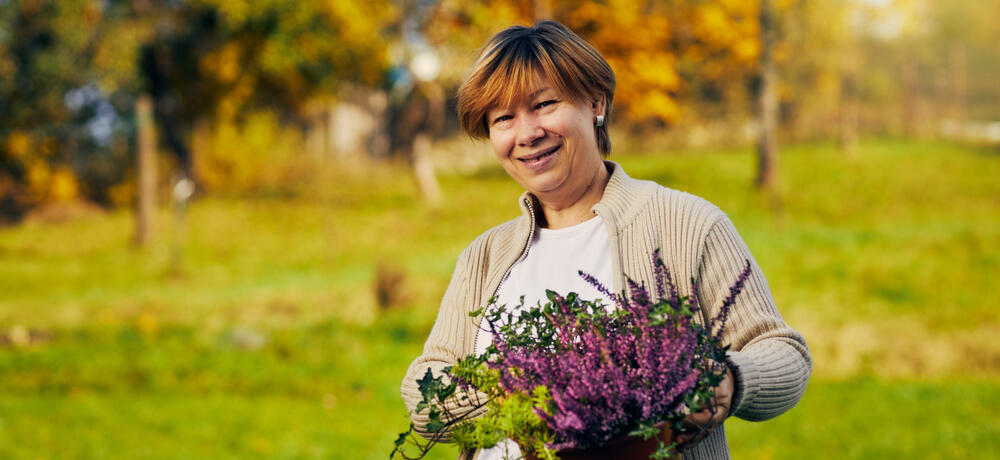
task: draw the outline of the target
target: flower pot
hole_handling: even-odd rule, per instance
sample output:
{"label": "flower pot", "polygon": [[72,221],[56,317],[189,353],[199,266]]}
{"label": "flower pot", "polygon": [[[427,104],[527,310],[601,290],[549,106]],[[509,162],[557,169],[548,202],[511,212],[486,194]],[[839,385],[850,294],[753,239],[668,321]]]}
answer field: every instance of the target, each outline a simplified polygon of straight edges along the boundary
{"label": "flower pot", "polygon": [[[667,427],[665,422],[657,425],[660,430],[658,435],[645,440],[638,436],[623,436],[612,440],[603,445],[586,449],[567,449],[558,451],[558,455],[561,460],[604,460],[608,459],[623,460],[648,460],[651,454],[655,452],[661,441],[668,445],[674,442],[674,432]],[[541,458],[533,454],[528,454],[524,457],[529,460],[538,460]],[[678,456],[670,458],[681,458]]]}

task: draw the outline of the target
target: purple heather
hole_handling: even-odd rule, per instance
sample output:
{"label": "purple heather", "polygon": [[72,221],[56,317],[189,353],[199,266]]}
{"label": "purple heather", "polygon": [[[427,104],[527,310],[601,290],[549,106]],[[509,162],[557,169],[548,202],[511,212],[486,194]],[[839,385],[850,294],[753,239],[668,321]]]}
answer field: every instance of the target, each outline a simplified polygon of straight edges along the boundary
{"label": "purple heather", "polygon": [[[699,389],[706,390],[706,372],[718,372],[708,360],[724,359],[725,348],[721,347],[721,334],[730,309],[749,275],[749,263],[730,290],[716,316],[705,327],[692,320],[698,307],[695,295],[697,286],[692,279],[692,296],[681,296],[658,252],[652,254],[657,300],[652,300],[647,287],[628,279],[628,296],[613,294],[592,276],[581,272],[581,276],[603,294],[615,300],[619,310],[610,314],[596,303],[582,301],[572,294],[565,296],[549,293],[550,303],[515,317],[507,315],[515,324],[504,327],[489,323],[494,335],[495,356],[485,360],[486,366],[499,372],[499,384],[504,392],[530,394],[539,386],[548,388],[551,399],[547,406],[535,408],[535,412],[553,432],[555,441],[550,448],[586,447],[600,444],[635,429],[640,421],[676,419],[688,394]],[[552,341],[533,340],[547,332]]]}

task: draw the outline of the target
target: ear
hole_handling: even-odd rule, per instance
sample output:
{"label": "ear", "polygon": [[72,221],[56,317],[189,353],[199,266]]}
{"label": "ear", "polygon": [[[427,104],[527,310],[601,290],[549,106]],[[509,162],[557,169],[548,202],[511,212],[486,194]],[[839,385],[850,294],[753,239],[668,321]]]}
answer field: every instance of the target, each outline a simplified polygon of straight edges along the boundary
{"label": "ear", "polygon": [[603,94],[597,100],[592,102],[592,107],[594,116],[600,116],[606,115],[606,98]]}

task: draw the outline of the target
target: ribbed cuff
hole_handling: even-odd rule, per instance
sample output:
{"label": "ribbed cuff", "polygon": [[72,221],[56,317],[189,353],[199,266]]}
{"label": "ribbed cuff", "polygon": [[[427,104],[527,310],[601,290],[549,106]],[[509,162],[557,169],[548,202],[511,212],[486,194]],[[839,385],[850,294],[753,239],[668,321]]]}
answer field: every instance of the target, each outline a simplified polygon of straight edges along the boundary
{"label": "ribbed cuff", "polygon": [[751,356],[745,353],[737,351],[728,351],[727,356],[728,364],[734,373],[735,381],[735,391],[731,407],[730,414],[739,417],[744,410],[751,406],[760,388],[760,373]]}

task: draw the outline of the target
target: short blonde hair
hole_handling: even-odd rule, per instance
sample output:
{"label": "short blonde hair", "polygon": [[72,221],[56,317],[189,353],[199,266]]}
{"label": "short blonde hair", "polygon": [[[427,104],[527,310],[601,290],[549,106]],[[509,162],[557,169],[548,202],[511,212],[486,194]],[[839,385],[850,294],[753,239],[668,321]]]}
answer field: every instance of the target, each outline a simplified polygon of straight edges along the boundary
{"label": "short blonde hair", "polygon": [[591,103],[605,99],[605,123],[596,129],[597,146],[604,156],[609,155],[611,146],[608,134],[608,123],[615,86],[614,72],[600,53],[590,44],[561,24],[548,20],[537,23],[534,27],[518,26],[510,27],[494,35],[484,47],[471,72],[458,91],[458,114],[462,127],[471,137],[481,139],[490,137],[486,114],[492,107],[508,106],[518,98],[528,94],[533,90],[538,76],[544,77],[559,94],[576,102],[587,101]]}

